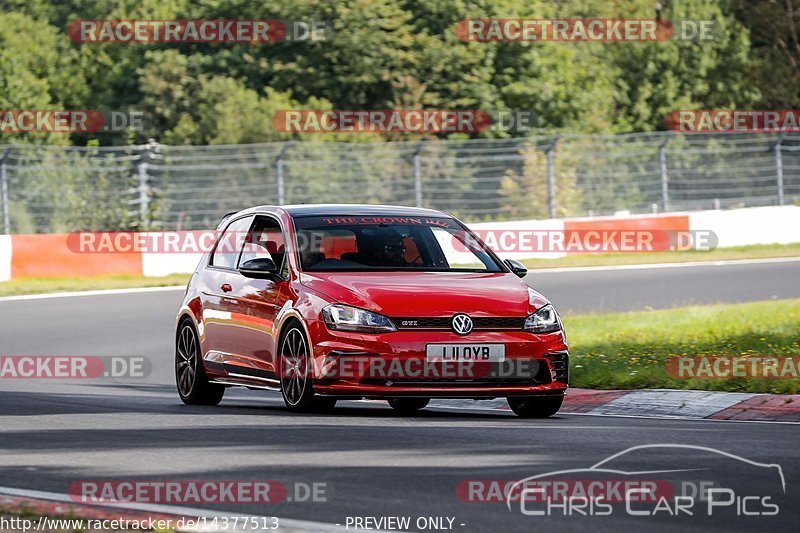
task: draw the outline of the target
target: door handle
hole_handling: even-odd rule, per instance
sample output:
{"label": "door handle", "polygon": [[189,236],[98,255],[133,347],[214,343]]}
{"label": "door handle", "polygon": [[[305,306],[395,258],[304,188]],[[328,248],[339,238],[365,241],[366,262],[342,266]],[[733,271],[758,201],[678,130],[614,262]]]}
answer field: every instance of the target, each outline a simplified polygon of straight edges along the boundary
{"label": "door handle", "polygon": [[227,293],[228,292],[232,291],[232,287],[229,283],[225,283],[220,286],[220,287],[222,291]]}

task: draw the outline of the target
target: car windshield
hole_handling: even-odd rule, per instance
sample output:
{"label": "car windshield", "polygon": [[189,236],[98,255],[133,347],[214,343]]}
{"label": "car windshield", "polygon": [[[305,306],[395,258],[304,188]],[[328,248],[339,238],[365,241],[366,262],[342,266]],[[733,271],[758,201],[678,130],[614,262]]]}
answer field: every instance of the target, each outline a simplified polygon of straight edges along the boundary
{"label": "car windshield", "polygon": [[440,217],[359,216],[342,216],[296,217],[294,221],[297,232],[297,241],[302,271],[368,271],[372,270],[494,272],[503,271],[498,263],[454,218]]}

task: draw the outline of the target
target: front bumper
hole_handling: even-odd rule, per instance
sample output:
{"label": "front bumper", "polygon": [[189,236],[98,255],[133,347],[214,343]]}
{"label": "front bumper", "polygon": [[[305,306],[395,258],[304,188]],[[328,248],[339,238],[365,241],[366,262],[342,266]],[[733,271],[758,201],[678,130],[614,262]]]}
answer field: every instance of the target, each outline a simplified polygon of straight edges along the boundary
{"label": "front bumper", "polygon": [[490,399],[499,397],[552,395],[557,396],[563,395],[568,386],[558,383],[542,385],[505,385],[501,384],[493,385],[475,383],[446,385],[442,384],[420,385],[373,385],[336,383],[325,386],[315,385],[315,392],[323,396],[359,397],[373,399],[382,399],[396,397],[412,397],[461,399]]}
{"label": "front bumper", "polygon": [[[568,349],[562,332],[539,335],[517,330],[501,331],[477,331],[464,337],[449,331],[401,331],[379,334],[363,334],[329,331],[322,321],[310,324],[312,337],[318,340],[313,346],[314,358],[314,389],[319,395],[376,398],[399,397],[458,398],[485,399],[510,396],[563,395],[568,385]],[[451,364],[449,369],[426,361],[426,346],[431,343],[504,344],[506,360],[502,363]]]}

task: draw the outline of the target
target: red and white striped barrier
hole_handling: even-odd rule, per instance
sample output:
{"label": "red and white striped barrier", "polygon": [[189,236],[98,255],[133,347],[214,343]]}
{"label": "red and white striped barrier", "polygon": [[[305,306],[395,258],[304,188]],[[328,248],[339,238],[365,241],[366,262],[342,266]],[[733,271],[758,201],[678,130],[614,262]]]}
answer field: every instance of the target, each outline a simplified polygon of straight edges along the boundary
{"label": "red and white striped barrier", "polygon": [[[504,258],[518,259],[537,258],[558,258],[575,252],[554,246],[547,236],[560,235],[585,237],[589,233],[650,233],[657,235],[704,232],[712,235],[718,247],[800,242],[800,206],[781,206],[662,214],[491,222],[474,224],[469,226]],[[0,281],[34,277],[77,277],[126,274],[130,275],[161,276],[177,273],[192,273],[202,255],[201,251],[184,250],[177,252],[160,249],[156,252],[131,251],[108,253],[82,252],[76,245],[78,236],[74,234],[39,234],[35,235],[0,235]],[[184,242],[187,236],[201,241],[201,236],[211,232],[150,232],[143,234],[160,242]],[[519,246],[520,236],[545,233],[545,246]],[[668,242],[656,240],[653,251],[664,251]]]}

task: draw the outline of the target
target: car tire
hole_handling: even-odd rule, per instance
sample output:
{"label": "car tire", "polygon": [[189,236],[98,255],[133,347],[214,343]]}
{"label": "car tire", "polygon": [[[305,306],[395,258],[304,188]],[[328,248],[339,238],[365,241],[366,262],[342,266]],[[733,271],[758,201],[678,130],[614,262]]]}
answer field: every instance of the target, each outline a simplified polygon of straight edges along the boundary
{"label": "car tire", "polygon": [[312,379],[311,360],[309,345],[302,327],[297,323],[291,323],[283,333],[279,346],[279,370],[281,395],[288,409],[295,412],[324,412],[332,410],[335,406],[336,398],[320,397],[314,395]]}
{"label": "car tire", "polygon": [[426,398],[392,398],[388,400],[388,404],[396,411],[401,414],[413,414],[429,405],[430,399]]}
{"label": "car tire", "polygon": [[191,321],[187,319],[181,322],[176,335],[175,366],[176,385],[182,402],[188,405],[218,405],[224,396],[225,387],[221,385],[210,383],[207,376],[202,362],[201,349],[196,331]]}
{"label": "car tire", "polygon": [[318,413],[326,413],[331,411],[335,408],[337,401],[335,398],[315,396],[311,405],[310,411]]}
{"label": "car tire", "polygon": [[524,418],[546,418],[555,415],[561,407],[563,402],[563,396],[534,396],[532,397],[508,397],[507,399],[510,409],[518,416]]}

